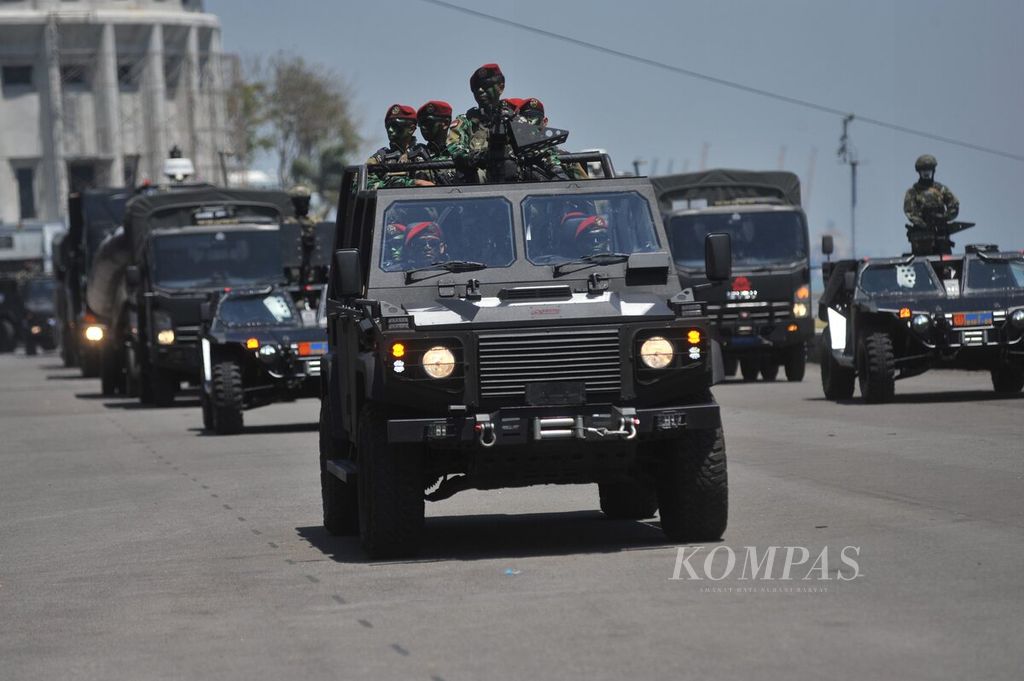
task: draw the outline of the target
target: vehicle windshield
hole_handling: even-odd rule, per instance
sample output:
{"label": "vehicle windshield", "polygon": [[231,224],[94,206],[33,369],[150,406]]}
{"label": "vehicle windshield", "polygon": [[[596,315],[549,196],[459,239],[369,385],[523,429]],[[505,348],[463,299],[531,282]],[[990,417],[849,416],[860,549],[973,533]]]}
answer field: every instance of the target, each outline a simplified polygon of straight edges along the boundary
{"label": "vehicle windshield", "polygon": [[292,302],[288,296],[277,293],[266,295],[229,296],[222,301],[218,309],[217,315],[221,322],[228,326],[278,326],[293,323],[296,318],[296,311]]}
{"label": "vehicle windshield", "polygon": [[870,264],[864,268],[861,274],[859,285],[862,291],[869,294],[892,295],[941,292],[941,288],[932,276],[930,266],[925,261],[916,261],[908,264],[891,263],[887,264]]}
{"label": "vehicle windshield", "polygon": [[26,308],[35,311],[47,311],[55,309],[55,301],[56,281],[52,279],[34,279],[26,282],[23,291],[23,301]]}
{"label": "vehicle windshield", "polygon": [[589,256],[614,253],[628,254],[658,251],[661,247],[648,201],[638,192],[616,192],[563,195],[537,195],[527,197],[522,204],[527,259],[534,264],[557,264]]}
{"label": "vehicle windshield", "polygon": [[500,197],[397,201],[391,204],[385,212],[381,248],[380,268],[387,272],[407,271],[440,263],[458,261],[470,261],[482,263],[488,267],[509,267],[516,259],[513,231],[511,203]]}
{"label": "vehicle windshield", "polygon": [[258,230],[205,232],[157,235],[153,240],[153,283],[164,288],[184,288],[251,285],[279,281],[283,272],[280,241],[278,230]]}
{"label": "vehicle windshield", "polygon": [[792,211],[767,212],[704,213],[672,216],[668,221],[667,230],[674,261],[681,267],[704,269],[705,236],[711,233],[725,233],[731,236],[733,263],[736,268],[780,265],[804,260],[808,253],[805,229],[800,213]]}
{"label": "vehicle windshield", "polygon": [[967,260],[966,276],[966,289],[973,290],[1024,289],[1024,260],[992,260],[988,261],[978,258],[971,258]]}

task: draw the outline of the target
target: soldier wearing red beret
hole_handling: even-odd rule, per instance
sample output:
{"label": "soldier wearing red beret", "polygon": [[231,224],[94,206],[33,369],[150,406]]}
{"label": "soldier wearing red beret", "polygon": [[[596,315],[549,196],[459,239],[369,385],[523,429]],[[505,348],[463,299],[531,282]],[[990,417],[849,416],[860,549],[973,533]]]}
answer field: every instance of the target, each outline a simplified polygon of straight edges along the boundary
{"label": "soldier wearing red beret", "polygon": [[[432,100],[421,106],[417,113],[417,120],[420,131],[425,141],[416,145],[410,150],[409,157],[412,162],[424,162],[450,159],[446,143],[452,118],[452,108],[447,102],[440,100]],[[418,171],[413,174],[414,178],[421,179],[432,184],[453,184],[455,175],[450,171]]]}
{"label": "soldier wearing red beret", "polygon": [[470,87],[477,105],[458,117],[453,121],[447,141],[448,152],[459,168],[464,180],[473,183],[482,181],[481,173],[489,144],[489,123],[499,117],[511,117],[516,113],[508,101],[500,99],[505,87],[505,78],[498,65],[492,63],[483,65],[474,71],[470,79]]}
{"label": "soldier wearing red beret", "polygon": [[[387,109],[384,122],[390,146],[379,148],[366,162],[367,167],[386,162],[405,162],[409,160],[408,154],[414,141],[417,122],[416,111],[410,105],[394,104]],[[370,173],[367,182],[368,188],[412,186],[418,183],[406,173],[395,173],[385,174]]]}

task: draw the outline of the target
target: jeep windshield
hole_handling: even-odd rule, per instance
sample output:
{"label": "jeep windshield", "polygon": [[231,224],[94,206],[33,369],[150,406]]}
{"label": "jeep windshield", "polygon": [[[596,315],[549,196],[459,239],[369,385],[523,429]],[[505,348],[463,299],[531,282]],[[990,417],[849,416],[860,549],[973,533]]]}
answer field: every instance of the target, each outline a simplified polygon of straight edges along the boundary
{"label": "jeep windshield", "polygon": [[522,204],[527,260],[536,265],[559,264],[579,261],[597,264],[611,264],[624,261],[630,254],[660,251],[660,244],[648,201],[637,192],[595,193],[560,195],[545,194],[525,197]]}
{"label": "jeep windshield", "polygon": [[296,310],[288,296],[277,293],[265,294],[230,296],[222,300],[216,315],[225,326],[235,327],[278,326],[292,324],[297,318]]}
{"label": "jeep windshield", "polygon": [[393,202],[385,212],[381,246],[380,268],[386,272],[406,272],[437,267],[441,271],[462,269],[462,263],[471,263],[474,269],[493,267],[508,267],[516,260],[511,203],[500,197],[480,198],[437,199]]}
{"label": "jeep windshield", "polygon": [[668,221],[667,230],[674,261],[682,268],[704,270],[704,259],[705,237],[711,233],[728,233],[731,238],[734,268],[743,269],[754,269],[785,265],[805,260],[808,254],[805,229],[800,213],[793,211],[774,211],[768,212],[701,213],[672,216]]}
{"label": "jeep windshield", "polygon": [[252,285],[278,281],[282,279],[283,270],[279,232],[275,229],[240,231],[232,230],[155,235],[153,239],[153,260],[152,275],[154,285],[162,288],[173,289]]}
{"label": "jeep windshield", "polygon": [[24,306],[31,311],[41,313],[52,312],[55,308],[55,303],[56,281],[52,279],[34,279],[26,282],[23,291],[23,298]]}
{"label": "jeep windshield", "polygon": [[967,291],[1015,289],[1019,292],[1024,290],[1024,260],[1019,258],[1011,260],[998,259],[968,258],[966,264],[966,274],[965,287]]}
{"label": "jeep windshield", "polygon": [[859,286],[862,291],[870,295],[900,295],[930,293],[942,293],[943,289],[933,275],[931,267],[924,261],[915,261],[907,264],[894,263],[880,264],[868,264],[861,272]]}

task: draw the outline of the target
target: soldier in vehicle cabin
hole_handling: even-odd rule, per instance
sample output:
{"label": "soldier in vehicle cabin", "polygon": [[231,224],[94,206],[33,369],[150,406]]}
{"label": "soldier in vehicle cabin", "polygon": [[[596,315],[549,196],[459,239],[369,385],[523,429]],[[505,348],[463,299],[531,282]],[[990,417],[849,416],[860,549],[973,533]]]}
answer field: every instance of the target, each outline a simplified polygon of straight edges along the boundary
{"label": "soldier in vehicle cabin", "polygon": [[428,266],[434,263],[445,260],[446,246],[440,227],[436,222],[425,221],[406,226],[404,233],[404,243],[401,254],[401,259],[404,267],[408,269]]}
{"label": "soldier in vehicle cabin", "polygon": [[934,180],[935,169],[938,163],[933,155],[921,155],[916,161],[915,169],[919,174],[919,180],[906,192],[904,202],[904,212],[911,225],[916,228],[928,228],[954,221],[959,212],[959,202],[951,190]]}

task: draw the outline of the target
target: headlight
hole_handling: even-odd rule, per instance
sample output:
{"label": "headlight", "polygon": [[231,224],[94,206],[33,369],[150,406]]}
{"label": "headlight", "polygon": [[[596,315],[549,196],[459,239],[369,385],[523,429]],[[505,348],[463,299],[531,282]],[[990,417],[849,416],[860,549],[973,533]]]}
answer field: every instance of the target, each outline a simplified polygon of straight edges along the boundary
{"label": "headlight", "polygon": [[672,361],[674,354],[674,349],[672,343],[663,337],[655,336],[644,341],[641,346],[640,351],[640,356],[643,363],[648,367],[654,369],[661,369],[667,367]]}
{"label": "headlight", "polygon": [[36,335],[40,334],[42,331],[42,327],[38,325],[33,325],[30,329],[31,334]]}
{"label": "headlight", "polygon": [[270,344],[266,344],[261,346],[257,352],[260,357],[264,359],[271,359],[275,357],[277,353],[277,349],[275,345]]}
{"label": "headlight", "polygon": [[431,378],[440,379],[446,378],[453,373],[455,366],[455,358],[452,352],[446,347],[440,345],[432,347],[424,353],[422,361],[424,370]]}
{"label": "headlight", "polygon": [[156,338],[159,345],[170,345],[174,343],[175,337],[175,332],[171,328],[158,331]]}
{"label": "headlight", "polygon": [[924,332],[929,328],[931,321],[928,315],[922,314],[917,314],[912,318],[911,323],[913,329],[920,333]]}
{"label": "headlight", "polygon": [[94,342],[98,342],[102,340],[104,336],[104,330],[102,327],[95,325],[88,325],[84,331],[84,337],[89,341]]}
{"label": "headlight", "polygon": [[1010,321],[1012,325],[1018,328],[1024,328],[1024,309],[1016,309],[1010,316]]}
{"label": "headlight", "polygon": [[803,318],[807,317],[808,313],[808,307],[806,303],[798,302],[793,304],[793,316],[799,318]]}

